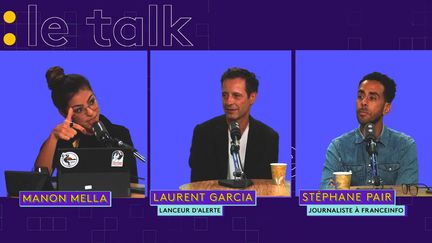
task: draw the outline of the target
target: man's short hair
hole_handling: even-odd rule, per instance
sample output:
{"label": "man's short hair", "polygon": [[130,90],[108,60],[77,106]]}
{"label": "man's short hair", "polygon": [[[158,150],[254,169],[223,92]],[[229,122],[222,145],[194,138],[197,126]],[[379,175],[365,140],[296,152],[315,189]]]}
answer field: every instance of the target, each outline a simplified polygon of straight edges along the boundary
{"label": "man's short hair", "polygon": [[364,80],[373,80],[377,81],[383,85],[384,87],[384,93],[385,101],[389,103],[391,103],[393,100],[395,96],[396,90],[396,84],[394,80],[390,78],[386,75],[378,72],[373,72],[369,74],[368,74],[361,79],[359,83],[359,87]]}
{"label": "man's short hair", "polygon": [[249,97],[252,92],[258,92],[258,88],[259,82],[256,77],[254,73],[242,68],[233,67],[226,70],[223,74],[221,78],[222,85],[224,81],[228,79],[232,79],[239,78],[245,79],[246,87],[246,91]]}

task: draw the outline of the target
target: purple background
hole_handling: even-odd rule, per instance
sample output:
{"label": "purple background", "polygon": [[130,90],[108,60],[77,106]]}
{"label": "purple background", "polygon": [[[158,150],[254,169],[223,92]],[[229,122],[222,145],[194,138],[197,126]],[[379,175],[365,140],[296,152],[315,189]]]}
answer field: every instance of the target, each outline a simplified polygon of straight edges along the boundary
{"label": "purple background", "polygon": [[[361,242],[370,241],[372,236],[367,233],[376,228],[373,242],[397,242],[404,238],[414,241],[430,237],[432,230],[432,214],[430,210],[431,198],[398,198],[398,204],[408,204],[408,217],[307,217],[305,207],[298,207],[298,198],[284,199],[258,199],[258,207],[228,207],[224,209],[224,217],[156,217],[156,208],[149,207],[147,199],[114,199],[112,208],[94,209],[39,209],[19,208],[17,199],[0,198],[0,236],[3,241],[61,242],[123,242],[127,239],[132,242],[176,242],[183,240],[194,242],[271,242],[282,237],[286,240],[333,240],[336,233],[338,237]],[[397,2],[393,1],[300,1],[245,1],[212,0],[204,1],[156,1],[152,3],[175,3],[175,15],[194,17],[186,30],[195,45],[192,49],[231,50],[335,50],[358,49],[413,50],[432,49],[432,4],[427,0]],[[42,17],[63,16],[65,11],[70,12],[79,21],[75,27],[81,39],[68,49],[79,50],[90,50],[95,48],[89,28],[84,25],[84,17],[90,15],[93,9],[102,7],[107,15],[117,18],[133,12],[145,16],[149,2],[138,0],[125,0],[120,3],[103,1],[63,1],[54,3],[47,1],[39,4]],[[0,48],[11,50],[26,47],[19,44],[24,39],[27,26],[20,20],[20,16],[26,16],[26,1],[1,1],[0,14],[7,9],[18,11],[18,23],[6,26],[0,20],[0,33],[11,32],[18,34],[18,43],[16,47],[6,47],[0,42]],[[42,109],[49,109],[51,104],[44,80],[40,80],[41,90],[33,101],[46,99]],[[35,155],[34,149],[38,147],[43,138],[38,138],[21,154],[32,158],[31,162],[24,160],[25,165],[33,163]],[[11,126],[7,120],[11,111],[6,108],[1,117],[4,133],[11,135],[7,129]],[[26,57],[31,58],[36,56],[37,52],[26,52],[20,57],[20,53],[8,52],[11,56],[17,56],[19,63],[23,64]],[[9,91],[9,82],[2,76],[3,98]],[[9,68],[2,52],[1,75]],[[44,68],[38,68],[39,74],[31,77],[43,77]],[[3,142],[2,146],[8,150],[14,147]],[[323,156],[323,151],[310,151],[318,156]],[[41,60],[35,60],[30,64],[36,66]],[[429,80],[421,79],[421,84],[426,85]],[[2,97],[3,107],[8,107],[10,100],[5,104]],[[173,49],[189,49],[173,45]],[[58,116],[53,109],[50,114]],[[84,68],[75,71],[84,73]],[[293,133],[294,138],[302,135]],[[23,125],[14,119],[18,125]],[[136,64],[131,60],[130,65]]]}
{"label": "purple background", "polygon": [[[259,81],[258,95],[250,113],[254,118],[263,122],[279,133],[279,162],[289,163],[291,152],[291,131],[290,82],[291,78],[290,67],[291,51],[152,51],[151,56],[151,130],[152,134],[151,143],[152,168],[151,189],[177,189],[182,185],[190,182],[190,175],[189,158],[193,132],[195,126],[215,117],[223,114],[220,77],[230,67],[241,67],[255,73]],[[289,168],[286,177],[290,178]]]}

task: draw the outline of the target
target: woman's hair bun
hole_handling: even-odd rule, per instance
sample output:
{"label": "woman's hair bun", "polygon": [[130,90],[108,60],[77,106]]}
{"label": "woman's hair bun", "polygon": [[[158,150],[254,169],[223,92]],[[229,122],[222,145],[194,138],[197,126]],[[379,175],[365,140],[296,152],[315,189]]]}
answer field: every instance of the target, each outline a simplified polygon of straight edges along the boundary
{"label": "woman's hair bun", "polygon": [[46,81],[47,79],[49,89],[54,90],[52,89],[56,89],[56,87],[58,87],[63,84],[65,76],[65,74],[63,68],[59,66],[55,66],[50,68],[49,68],[47,72],[46,73]]}

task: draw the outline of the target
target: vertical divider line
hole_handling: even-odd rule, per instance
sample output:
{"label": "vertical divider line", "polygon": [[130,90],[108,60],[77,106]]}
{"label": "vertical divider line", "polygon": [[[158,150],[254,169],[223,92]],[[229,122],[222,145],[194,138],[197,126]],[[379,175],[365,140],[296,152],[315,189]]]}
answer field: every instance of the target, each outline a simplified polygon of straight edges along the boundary
{"label": "vertical divider line", "polygon": [[296,132],[296,50],[292,48],[291,53],[291,197],[295,197],[296,187]]}
{"label": "vertical divider line", "polygon": [[151,55],[150,48],[148,48],[147,51],[147,192],[148,192],[147,196],[151,195],[150,194],[151,182],[151,81]]}

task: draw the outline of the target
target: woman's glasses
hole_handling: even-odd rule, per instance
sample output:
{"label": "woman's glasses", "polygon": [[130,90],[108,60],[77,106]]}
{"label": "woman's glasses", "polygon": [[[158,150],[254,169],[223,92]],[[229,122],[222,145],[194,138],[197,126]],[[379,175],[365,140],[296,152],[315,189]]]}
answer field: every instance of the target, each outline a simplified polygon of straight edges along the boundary
{"label": "woman's glasses", "polygon": [[89,99],[87,103],[87,106],[85,107],[82,105],[73,107],[73,111],[76,115],[80,115],[81,114],[89,108],[94,111],[95,110],[97,109],[97,103],[96,98],[93,94]]}

